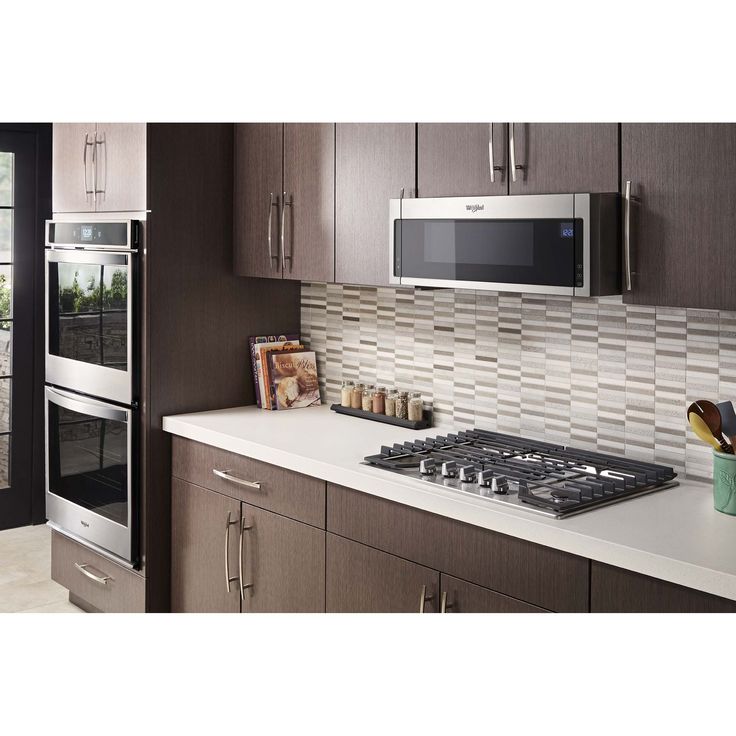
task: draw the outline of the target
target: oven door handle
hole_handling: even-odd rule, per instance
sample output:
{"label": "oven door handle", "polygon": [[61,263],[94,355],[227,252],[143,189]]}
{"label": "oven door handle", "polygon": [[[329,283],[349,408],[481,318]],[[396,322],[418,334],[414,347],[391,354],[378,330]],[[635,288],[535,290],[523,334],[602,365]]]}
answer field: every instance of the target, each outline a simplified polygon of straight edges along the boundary
{"label": "oven door handle", "polygon": [[80,400],[77,395],[59,389],[48,387],[45,388],[46,399],[58,405],[71,410],[109,420],[127,423],[129,420],[129,410],[115,407],[110,404],[101,402],[94,399],[86,398]]}
{"label": "oven door handle", "polygon": [[59,249],[47,250],[46,255],[48,262],[55,262],[88,263],[92,264],[125,266],[129,265],[130,259],[132,252],[118,253],[106,251],[102,251],[82,250],[74,248],[68,248],[63,250]]}

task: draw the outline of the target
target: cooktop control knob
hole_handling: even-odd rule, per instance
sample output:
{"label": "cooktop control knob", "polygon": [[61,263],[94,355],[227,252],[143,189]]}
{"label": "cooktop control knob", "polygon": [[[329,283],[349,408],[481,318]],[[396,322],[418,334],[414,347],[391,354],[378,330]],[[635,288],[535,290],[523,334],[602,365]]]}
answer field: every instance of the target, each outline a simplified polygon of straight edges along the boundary
{"label": "cooktop control knob", "polygon": [[497,478],[495,476],[492,480],[491,488],[493,492],[498,495],[504,495],[508,494],[508,481],[503,475]]}
{"label": "cooktop control knob", "polygon": [[455,478],[457,474],[456,461],[447,461],[442,463],[442,469],[441,467],[442,476],[448,478]]}
{"label": "cooktop control knob", "polygon": [[425,475],[432,475],[436,473],[435,461],[431,458],[420,460],[420,474]]}
{"label": "cooktop control knob", "polygon": [[482,487],[487,488],[491,488],[492,482],[494,476],[493,471],[489,470],[483,470],[478,473],[478,484]]}
{"label": "cooktop control knob", "polygon": [[460,468],[459,473],[459,478],[461,482],[470,483],[474,482],[476,477],[476,473],[475,469],[472,465],[470,466],[465,466]]}

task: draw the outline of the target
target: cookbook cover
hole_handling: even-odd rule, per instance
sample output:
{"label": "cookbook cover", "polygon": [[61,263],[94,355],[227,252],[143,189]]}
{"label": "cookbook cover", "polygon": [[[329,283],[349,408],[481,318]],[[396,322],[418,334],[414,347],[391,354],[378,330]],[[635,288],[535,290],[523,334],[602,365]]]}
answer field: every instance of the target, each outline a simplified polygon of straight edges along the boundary
{"label": "cookbook cover", "polygon": [[263,345],[271,343],[277,343],[281,346],[288,341],[299,341],[299,335],[288,334],[286,335],[274,335],[252,336],[248,338],[251,357],[253,380],[257,405],[262,407],[262,384],[260,374],[260,352],[258,348]]}
{"label": "cookbook cover", "polygon": [[321,404],[315,352],[311,351],[289,351],[287,352],[273,352],[267,357],[270,362],[271,382],[276,410],[302,408]]}
{"label": "cookbook cover", "polygon": [[260,379],[264,388],[264,404],[262,408],[271,410],[277,408],[273,389],[272,372],[271,368],[272,364],[270,358],[273,354],[294,351],[304,351],[305,347],[299,342],[290,343],[288,342],[282,345],[274,346],[269,345],[261,348],[261,374]]}

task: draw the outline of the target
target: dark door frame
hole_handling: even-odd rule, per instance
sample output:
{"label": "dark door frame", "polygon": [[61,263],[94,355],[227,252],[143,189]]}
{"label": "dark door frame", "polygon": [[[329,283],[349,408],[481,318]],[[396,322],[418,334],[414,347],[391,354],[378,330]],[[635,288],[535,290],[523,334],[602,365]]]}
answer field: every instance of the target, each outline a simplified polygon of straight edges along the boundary
{"label": "dark door frame", "polygon": [[[11,489],[6,493],[0,490],[0,529],[45,522],[44,406],[43,397],[44,371],[44,242],[45,220],[51,216],[51,161],[52,125],[42,123],[0,123],[0,147],[18,151],[18,162],[23,169],[17,181],[21,188],[27,222],[26,247],[14,251],[13,296],[13,367],[11,463]],[[14,399],[22,396],[20,404]]]}

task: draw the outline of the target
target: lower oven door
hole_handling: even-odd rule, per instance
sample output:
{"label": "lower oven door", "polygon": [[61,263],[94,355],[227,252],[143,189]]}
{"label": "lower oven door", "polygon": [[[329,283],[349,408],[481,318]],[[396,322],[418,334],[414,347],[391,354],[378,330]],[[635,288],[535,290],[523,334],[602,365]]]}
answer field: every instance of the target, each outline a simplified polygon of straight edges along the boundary
{"label": "lower oven door", "polygon": [[72,536],[131,563],[135,563],[136,539],[135,526],[137,521],[136,496],[135,410],[116,406],[66,391],[45,387],[46,423],[46,511],[49,522]]}

